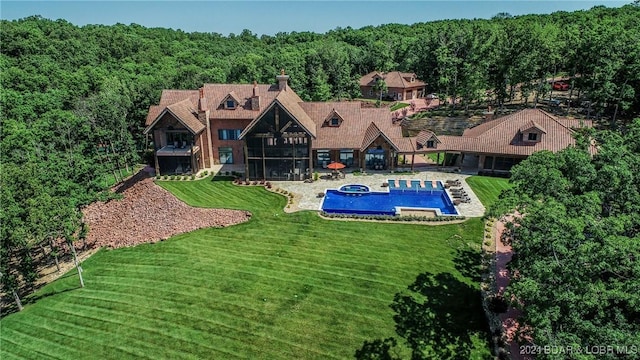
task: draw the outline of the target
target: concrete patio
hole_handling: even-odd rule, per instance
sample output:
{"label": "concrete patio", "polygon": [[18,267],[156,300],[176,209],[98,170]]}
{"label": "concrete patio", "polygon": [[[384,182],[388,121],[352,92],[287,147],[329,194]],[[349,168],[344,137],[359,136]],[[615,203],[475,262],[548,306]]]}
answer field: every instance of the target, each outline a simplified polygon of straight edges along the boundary
{"label": "concrete patio", "polygon": [[390,179],[423,180],[437,180],[442,181],[458,179],[461,181],[461,186],[467,193],[471,199],[470,203],[462,203],[456,206],[458,211],[461,216],[470,217],[479,217],[484,215],[485,208],[471,189],[464,179],[470,176],[465,174],[440,172],[434,171],[420,171],[412,173],[399,173],[381,172],[363,175],[347,173],[344,179],[332,180],[327,180],[322,178],[312,183],[306,183],[299,181],[276,181],[271,183],[275,186],[300,196],[297,205],[298,209],[303,210],[319,210],[322,198],[318,197],[318,193],[322,193],[327,189],[337,189],[343,185],[352,184],[362,184],[370,187],[372,191],[388,191],[382,185]]}

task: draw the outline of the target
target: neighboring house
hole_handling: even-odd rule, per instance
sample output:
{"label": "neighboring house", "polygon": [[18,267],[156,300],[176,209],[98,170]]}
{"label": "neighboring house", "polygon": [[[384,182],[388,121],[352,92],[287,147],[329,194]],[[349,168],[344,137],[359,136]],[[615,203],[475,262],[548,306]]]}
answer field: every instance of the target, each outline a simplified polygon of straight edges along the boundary
{"label": "neighboring house", "polygon": [[459,160],[476,161],[478,170],[493,172],[507,171],[514,165],[535,151],[544,150],[558,151],[574,143],[572,127],[591,126],[591,122],[557,118],[541,110],[528,109],[467,129],[462,136],[439,136],[429,131],[422,131],[415,137],[403,137],[401,124],[392,122],[392,114],[385,108],[363,108],[360,102],[304,102],[288,85],[288,76],[283,73],[276,77],[278,85],[206,84],[198,90],[163,90],[159,105],[150,107],[144,132],[153,136],[155,168],[158,175],[190,173],[221,163],[223,171],[235,171],[243,173],[248,179],[299,180],[309,178],[315,169],[323,169],[333,161],[341,162],[351,169],[395,170],[399,156],[436,152],[452,153],[461,155]]}
{"label": "neighboring house", "polygon": [[402,136],[401,126],[392,123],[389,109],[362,108],[360,102],[303,102],[288,85],[288,75],[277,75],[278,85],[257,85],[205,84],[200,90],[163,90],[159,105],[150,107],[146,123],[145,134],[153,135],[155,167],[158,174],[194,173],[201,169],[222,163],[224,169],[243,172],[251,179],[296,180],[310,177],[313,170],[325,168],[331,161],[340,161],[354,169],[395,169],[397,156],[406,140]]}
{"label": "neighboring house", "polygon": [[402,101],[403,100],[409,100],[424,97],[426,83],[418,80],[415,73],[404,73],[396,71],[385,73],[375,71],[363,76],[360,80],[360,85],[361,93],[364,98],[379,98],[380,96],[374,88],[377,81],[384,80],[387,86],[387,92],[383,94],[383,99]]}
{"label": "neighboring house", "polygon": [[[479,173],[508,173],[512,167],[537,151],[544,150],[555,152],[575,144],[574,129],[593,126],[591,121],[556,117],[539,109],[526,109],[495,119],[489,119],[485,122],[475,127],[465,130],[461,136],[442,135],[438,136],[430,131],[421,131],[417,137],[410,138],[416,153],[427,153],[442,152],[459,155],[458,164],[475,164]],[[593,155],[596,149],[591,145],[590,151]]]}

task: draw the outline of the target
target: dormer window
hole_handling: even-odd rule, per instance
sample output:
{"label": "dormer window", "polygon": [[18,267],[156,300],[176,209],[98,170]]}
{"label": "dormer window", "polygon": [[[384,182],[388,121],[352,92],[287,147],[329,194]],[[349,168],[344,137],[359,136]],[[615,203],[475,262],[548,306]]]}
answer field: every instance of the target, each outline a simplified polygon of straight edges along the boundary
{"label": "dormer window", "polygon": [[434,140],[430,140],[426,142],[426,147],[429,148],[435,148],[435,142]]}
{"label": "dormer window", "polygon": [[536,133],[528,133],[528,141],[538,141],[538,134]]}
{"label": "dormer window", "polygon": [[226,109],[230,109],[230,110],[238,108],[241,102],[239,97],[236,95],[234,91],[232,91],[226,95],[219,104],[220,107]]}
{"label": "dormer window", "polygon": [[340,114],[334,109],[325,119],[323,123],[323,128],[324,126],[333,127],[339,127],[342,123],[344,120]]}
{"label": "dormer window", "polygon": [[412,76],[410,79],[410,81],[412,84],[415,80],[415,77]]}

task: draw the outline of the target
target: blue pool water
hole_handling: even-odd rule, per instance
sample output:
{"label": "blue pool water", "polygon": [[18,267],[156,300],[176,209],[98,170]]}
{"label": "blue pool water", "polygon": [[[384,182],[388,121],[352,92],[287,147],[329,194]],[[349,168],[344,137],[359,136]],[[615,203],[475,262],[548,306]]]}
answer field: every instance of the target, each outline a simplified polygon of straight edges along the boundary
{"label": "blue pool water", "polygon": [[428,209],[439,209],[442,215],[458,215],[457,211],[445,191],[441,183],[437,182],[436,187],[431,186],[431,181],[425,181],[423,188],[418,180],[413,184],[410,182],[406,184],[402,180],[399,187],[395,187],[395,181],[389,180],[389,192],[348,193],[338,190],[327,190],[321,207],[323,211],[330,213],[361,214],[392,215],[396,215],[396,207],[402,207]]}

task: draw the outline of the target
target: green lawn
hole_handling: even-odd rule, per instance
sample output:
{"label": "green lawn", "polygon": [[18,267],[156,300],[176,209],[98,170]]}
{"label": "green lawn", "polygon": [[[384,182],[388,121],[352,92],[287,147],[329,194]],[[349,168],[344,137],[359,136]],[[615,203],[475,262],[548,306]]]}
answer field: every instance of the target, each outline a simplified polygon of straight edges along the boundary
{"label": "green lawn", "polygon": [[0,322],[0,359],[35,358],[110,358],[313,359],[350,359],[365,342],[395,336],[404,359],[410,356],[406,342],[395,332],[396,324],[403,332],[418,334],[438,355],[450,350],[474,359],[490,359],[485,319],[480,306],[478,268],[483,225],[480,219],[471,219],[461,224],[435,226],[323,220],[313,212],[283,213],[285,198],[258,187],[238,187],[227,181],[212,181],[208,179],[190,182],[158,182],[163,187],[193,206],[249,209],[254,215],[248,223],[219,229],[204,229],[177,236],[160,243],[99,252],[83,263],[86,288],[79,289],[77,275],[71,272],[40,290],[24,311],[6,316]]}
{"label": "green lawn", "polygon": [[403,108],[406,107],[410,106],[410,104],[398,102],[394,105],[390,107],[390,111],[395,111]]}
{"label": "green lawn", "polygon": [[472,176],[466,179],[466,180],[469,185],[485,207],[488,207],[496,201],[502,190],[512,187],[508,180],[510,179],[484,176]]}

